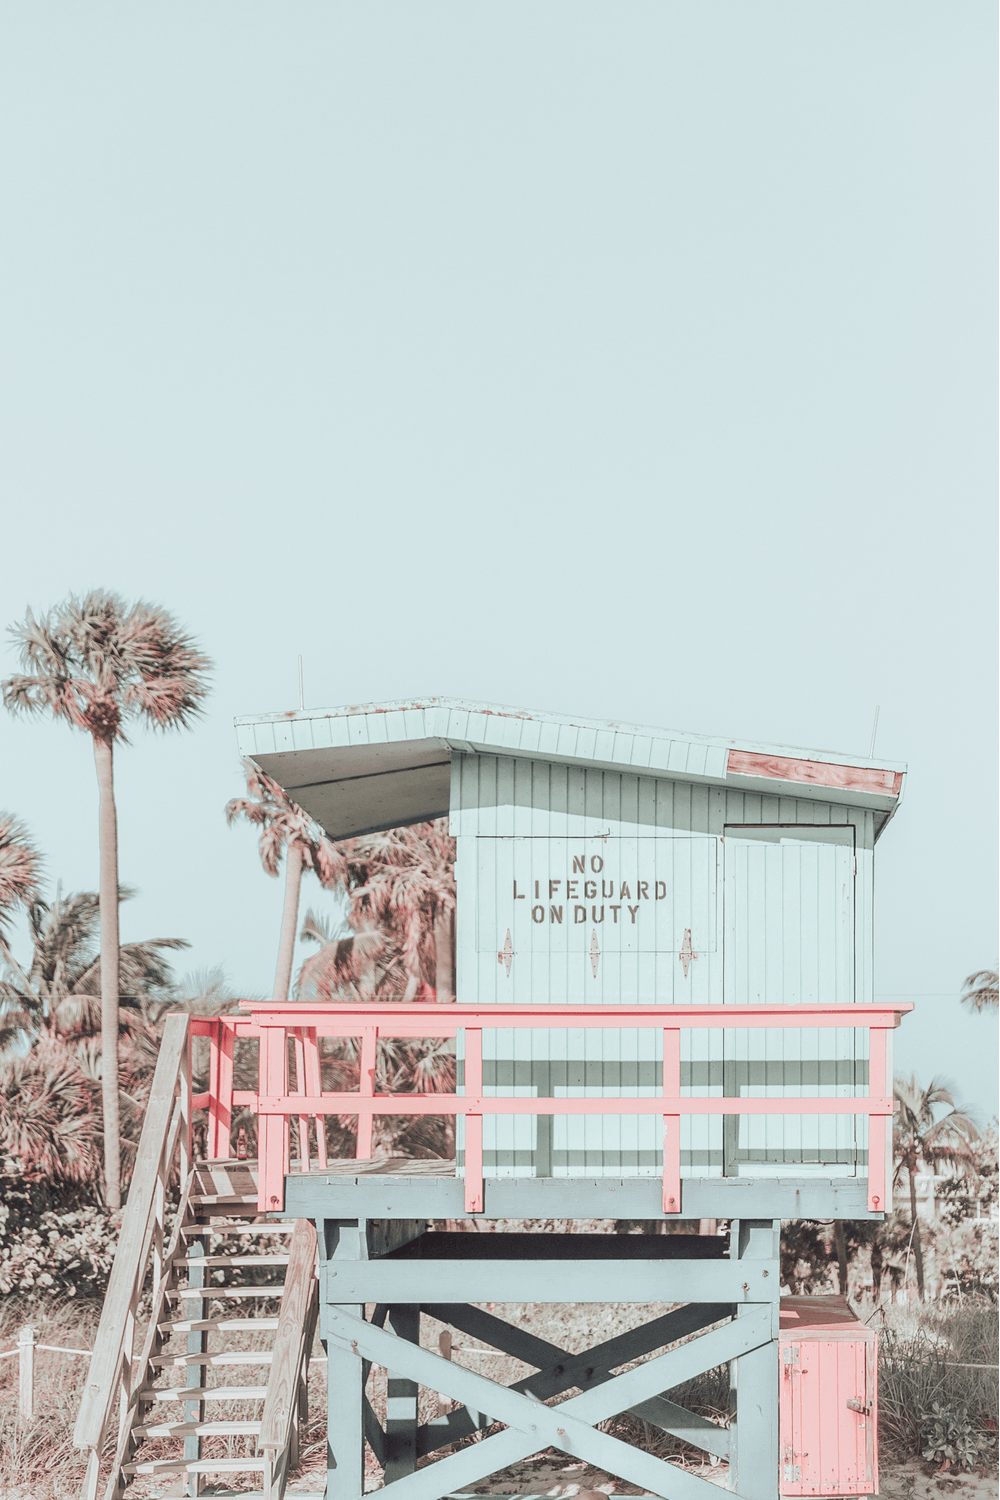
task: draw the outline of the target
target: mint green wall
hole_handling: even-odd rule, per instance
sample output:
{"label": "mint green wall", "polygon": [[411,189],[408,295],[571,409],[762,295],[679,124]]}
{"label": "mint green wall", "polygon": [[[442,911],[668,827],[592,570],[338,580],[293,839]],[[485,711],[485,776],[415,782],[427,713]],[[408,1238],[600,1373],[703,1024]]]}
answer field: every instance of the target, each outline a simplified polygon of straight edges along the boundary
{"label": "mint green wall", "polygon": [[[871,999],[871,898],[874,827],[872,813],[813,800],[769,797],[684,782],[500,756],[453,756],[450,825],[458,845],[457,995],[460,1002],[717,1003],[846,1002]],[[686,1033],[683,1056],[684,1085],[704,1091],[847,1093],[866,1083],[863,1045],[854,1031],[702,1032]],[[487,1079],[519,1094],[595,1091],[656,1095],[660,1079],[661,1034],[652,1029],[588,1033],[551,1029],[486,1037]],[[498,1120],[487,1135],[487,1166],[500,1173],[612,1175],[659,1171],[660,1120],[594,1119],[575,1121]],[[857,1155],[853,1121],[789,1118],[730,1125],[725,1139],[721,1120],[694,1120],[686,1128],[682,1161],[687,1175],[714,1175],[729,1171],[854,1173]],[[615,924],[604,894],[612,884],[628,887]],[[513,951],[509,976],[498,958],[510,931]],[[694,957],[683,963],[686,930]],[[595,976],[591,948],[596,934],[598,952]]]}

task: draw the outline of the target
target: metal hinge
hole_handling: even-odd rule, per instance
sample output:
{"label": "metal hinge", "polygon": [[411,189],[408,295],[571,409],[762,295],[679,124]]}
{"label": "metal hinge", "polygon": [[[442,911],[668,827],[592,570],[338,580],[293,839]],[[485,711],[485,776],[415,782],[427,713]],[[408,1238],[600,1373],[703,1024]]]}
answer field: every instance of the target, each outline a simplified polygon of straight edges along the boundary
{"label": "metal hinge", "polygon": [[786,1463],[783,1467],[783,1474],[784,1482],[799,1482],[801,1479],[801,1472],[800,1465]]}
{"label": "metal hinge", "polygon": [[783,1364],[788,1365],[797,1364],[799,1360],[799,1346],[785,1345],[783,1352]]}

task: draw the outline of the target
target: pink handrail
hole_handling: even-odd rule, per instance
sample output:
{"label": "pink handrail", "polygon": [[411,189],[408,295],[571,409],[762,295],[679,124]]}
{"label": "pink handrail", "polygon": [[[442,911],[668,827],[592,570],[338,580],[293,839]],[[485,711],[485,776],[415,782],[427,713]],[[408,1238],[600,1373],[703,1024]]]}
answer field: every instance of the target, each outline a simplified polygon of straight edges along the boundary
{"label": "pink handrail", "polygon": [[[375,1115],[457,1115],[465,1118],[465,1204],[469,1214],[483,1210],[483,1115],[663,1115],[663,1212],[672,1216],[681,1213],[680,1122],[683,1115],[855,1115],[869,1118],[868,1209],[885,1212],[889,1137],[886,1124],[893,1112],[890,1036],[912,1004],[874,1005],[485,1005],[294,1003],[284,1004],[244,1003],[251,1015],[192,1020],[191,1031],[210,1038],[210,1089],[192,1102],[209,1111],[208,1156],[229,1156],[233,1107],[246,1104],[258,1115],[258,1183],[260,1212],[284,1211],[284,1179],[290,1168],[290,1120],[296,1117],[301,1169],[310,1168],[309,1119],[315,1119],[317,1165],[326,1167],[325,1131],[319,1122],[329,1114],[355,1115],[358,1120],[357,1157],[369,1157]],[[761,1028],[866,1028],[869,1033],[869,1092],[853,1098],[792,1097],[756,1098],[681,1097],[681,1031],[689,1029]],[[485,1029],[597,1028],[663,1028],[663,1091],[656,1097],[546,1098],[485,1097],[482,1080],[482,1034]],[[376,1094],[374,1078],[378,1037],[455,1037],[462,1031],[466,1041],[464,1094]],[[361,1038],[361,1077],[358,1091],[322,1091],[318,1039],[332,1036]],[[257,1092],[233,1089],[233,1056],[236,1037],[260,1039],[259,1083]],[[294,1043],[298,1089],[288,1091],[288,1038]]]}

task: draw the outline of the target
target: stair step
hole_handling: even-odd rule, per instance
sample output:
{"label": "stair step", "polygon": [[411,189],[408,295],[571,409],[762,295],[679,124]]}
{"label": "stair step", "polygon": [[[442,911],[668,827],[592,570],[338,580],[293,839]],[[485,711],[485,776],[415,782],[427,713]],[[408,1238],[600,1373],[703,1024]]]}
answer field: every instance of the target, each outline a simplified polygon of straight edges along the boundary
{"label": "stair step", "polygon": [[291,1255],[279,1253],[272,1255],[237,1254],[230,1255],[216,1255],[178,1257],[174,1262],[174,1267],[207,1267],[212,1268],[242,1266],[287,1266]]}
{"label": "stair step", "polygon": [[154,1366],[159,1367],[216,1366],[252,1364],[270,1364],[272,1360],[272,1351],[240,1351],[234,1352],[211,1354],[158,1355],[149,1362]]}
{"label": "stair step", "polygon": [[198,1399],[207,1401],[262,1400],[266,1397],[267,1387],[262,1385],[256,1386],[227,1386],[186,1388],[182,1387],[149,1387],[141,1392],[141,1401],[167,1402],[172,1401],[181,1402]]}
{"label": "stair step", "polygon": [[242,1203],[249,1205],[258,1205],[258,1193],[246,1194],[222,1193],[220,1194],[193,1194],[189,1196],[189,1202],[193,1207],[221,1204],[229,1205]]}
{"label": "stair step", "polygon": [[166,1292],[167,1299],[205,1300],[219,1298],[247,1299],[260,1298],[279,1298],[284,1295],[284,1284],[275,1284],[257,1288],[233,1287],[214,1287],[171,1289]]}
{"label": "stair step", "polygon": [[212,1236],[234,1234],[290,1234],[294,1232],[295,1226],[294,1221],[268,1221],[257,1224],[250,1221],[228,1221],[210,1220],[203,1224],[193,1223],[185,1224],[182,1228],[182,1234],[188,1237]]}
{"label": "stair step", "polygon": [[213,1330],[235,1332],[270,1331],[277,1330],[279,1318],[227,1318],[185,1319],[158,1324],[158,1331],[165,1334],[197,1332]]}
{"label": "stair step", "polygon": [[135,1437],[144,1439],[165,1438],[185,1438],[191,1436],[225,1436],[246,1435],[260,1436],[261,1420],[237,1421],[221,1421],[153,1423],[132,1429]]}
{"label": "stair step", "polygon": [[188,1461],[181,1459],[161,1459],[123,1464],[123,1473],[135,1475],[142,1474],[152,1475],[176,1472],[196,1474],[252,1471],[263,1472],[270,1461],[262,1457],[248,1457],[244,1458]]}

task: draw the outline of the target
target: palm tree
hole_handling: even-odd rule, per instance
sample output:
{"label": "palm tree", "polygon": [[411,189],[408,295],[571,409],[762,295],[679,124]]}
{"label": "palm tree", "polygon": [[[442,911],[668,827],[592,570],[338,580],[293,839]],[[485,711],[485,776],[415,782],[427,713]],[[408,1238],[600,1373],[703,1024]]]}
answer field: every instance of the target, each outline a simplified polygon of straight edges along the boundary
{"label": "palm tree", "polygon": [[[898,1106],[893,1129],[893,1141],[895,1162],[894,1187],[905,1169],[908,1179],[913,1243],[919,1299],[924,1300],[924,1271],[916,1195],[916,1173],[921,1162],[935,1168],[940,1163],[947,1164],[956,1175],[976,1175],[976,1159],[971,1145],[979,1136],[978,1127],[970,1115],[956,1107],[951,1093],[941,1080],[933,1078],[926,1089],[922,1088],[913,1074],[909,1079],[897,1077],[894,1082],[894,1096]],[[949,1113],[935,1120],[935,1108],[943,1105],[950,1106]]]}
{"label": "palm tree", "polygon": [[312,870],[326,887],[343,877],[344,867],[335,847],[305,810],[291,800],[283,788],[247,759],[244,763],[248,796],[230,799],[226,807],[226,818],[230,825],[241,817],[262,829],[258,845],[262,865],[267,874],[277,876],[282,854],[286,855],[285,897],[273,998],[278,1003],[288,1001],[302,873],[304,869]]}
{"label": "palm tree", "polygon": [[10,915],[15,908],[28,906],[36,893],[42,860],[31,843],[25,827],[9,813],[0,810],[0,945],[4,942],[4,932],[9,927]]}
{"label": "palm tree", "polygon": [[74,596],[38,618],[28,609],[23,623],[11,627],[23,670],[2,683],[4,702],[12,712],[45,712],[91,734],[99,791],[102,1056],[107,1060],[102,1072],[106,1198],[110,1208],[121,1206],[120,1130],[116,1067],[119,1027],[119,951],[117,814],[114,800],[113,755],[115,743],[128,744],[124,727],[132,720],[160,730],[190,726],[206,694],[209,662],[164,608],[139,601],[129,606],[117,595],[98,589],[80,598]]}
{"label": "palm tree", "polygon": [[979,1013],[1000,1008],[1000,991],[998,991],[998,975],[995,971],[981,970],[967,977],[963,985],[965,992],[961,998],[961,1003],[967,1005],[974,1011]]}
{"label": "palm tree", "polygon": [[[97,942],[101,906],[96,892],[80,892],[63,896],[60,886],[51,904],[37,895],[27,906],[28,925],[33,947],[30,960],[22,967],[7,941],[0,934],[0,955],[5,963],[0,975],[0,1047],[43,1041],[85,1042],[101,1033],[101,958]],[[171,937],[121,945],[119,956],[119,1006],[127,1018],[120,1018],[120,1031],[131,1031],[143,1001],[170,988],[172,974],[164,953],[188,947],[186,940]],[[125,886],[118,891],[120,900],[128,899],[135,893]]]}
{"label": "palm tree", "polygon": [[445,818],[349,840],[339,845],[346,865],[346,883],[351,902],[351,924],[360,931],[369,922],[388,934],[401,958],[405,982],[403,1000],[412,1000],[422,982],[433,988],[438,1002],[447,1003],[455,1000],[455,841],[448,833],[448,822]]}

